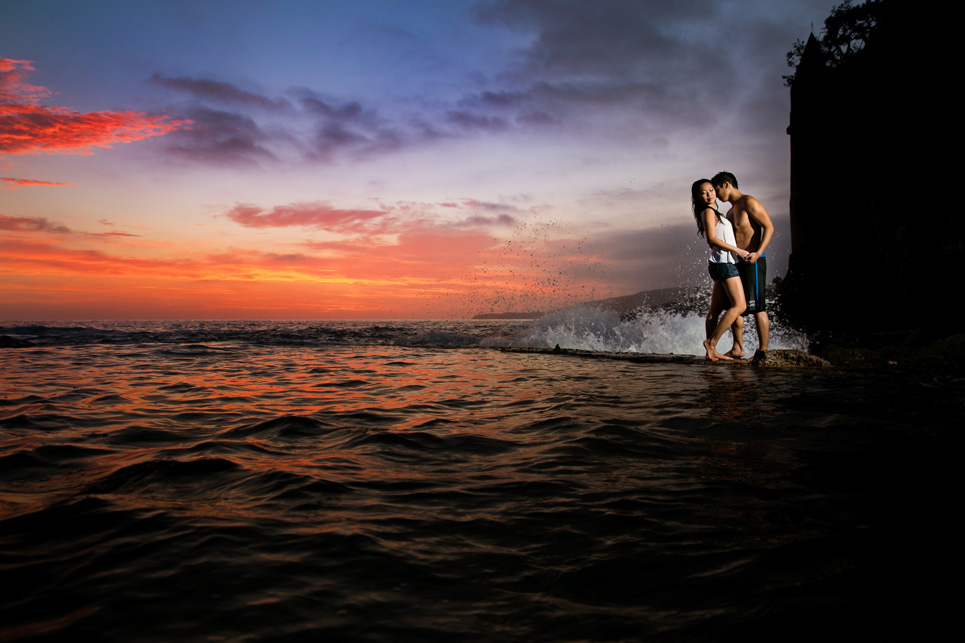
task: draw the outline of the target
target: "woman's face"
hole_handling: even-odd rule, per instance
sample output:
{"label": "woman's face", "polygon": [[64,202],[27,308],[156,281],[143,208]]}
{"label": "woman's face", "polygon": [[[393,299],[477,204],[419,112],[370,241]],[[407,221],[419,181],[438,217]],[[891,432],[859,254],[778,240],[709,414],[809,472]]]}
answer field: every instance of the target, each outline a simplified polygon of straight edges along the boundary
{"label": "woman's face", "polygon": [[716,205],[716,193],[713,185],[709,182],[705,182],[699,186],[699,198],[701,203],[712,207]]}

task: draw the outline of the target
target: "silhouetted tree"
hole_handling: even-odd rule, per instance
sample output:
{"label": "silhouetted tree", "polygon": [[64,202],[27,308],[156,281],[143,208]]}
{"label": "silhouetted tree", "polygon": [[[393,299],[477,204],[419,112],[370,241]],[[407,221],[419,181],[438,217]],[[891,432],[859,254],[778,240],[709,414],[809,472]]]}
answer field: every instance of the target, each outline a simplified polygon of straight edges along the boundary
{"label": "silhouetted tree", "polygon": [[[824,66],[831,68],[836,67],[858,52],[862,51],[874,35],[886,0],[869,0],[859,5],[853,5],[851,0],[847,0],[841,4],[834,6],[825,23],[821,36],[817,39],[823,59]],[[798,39],[787,54],[787,64],[796,71],[783,77],[786,87],[792,85],[806,47],[806,42]]]}

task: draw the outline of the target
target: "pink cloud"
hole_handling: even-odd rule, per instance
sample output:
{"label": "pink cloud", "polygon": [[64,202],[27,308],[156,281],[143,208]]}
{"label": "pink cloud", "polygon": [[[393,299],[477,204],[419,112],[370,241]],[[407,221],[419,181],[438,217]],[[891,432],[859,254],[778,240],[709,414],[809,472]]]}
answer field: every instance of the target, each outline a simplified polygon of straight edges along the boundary
{"label": "pink cloud", "polygon": [[121,237],[126,238],[141,237],[142,235],[135,234],[116,231],[111,232],[93,233],[88,232],[82,233],[88,236],[101,237]]}
{"label": "pink cloud", "polygon": [[20,232],[45,232],[57,234],[69,234],[73,232],[63,225],[50,223],[46,218],[36,217],[13,217],[4,215],[0,215],[0,230]]}
{"label": "pink cloud", "polygon": [[248,204],[239,204],[227,211],[226,216],[240,225],[251,228],[272,228],[298,226],[311,227],[334,231],[357,231],[366,224],[387,214],[386,210],[338,209],[326,203],[296,203],[294,204],[278,206],[268,209]]}
{"label": "pink cloud", "polygon": [[53,223],[42,217],[15,217],[0,215],[0,231],[24,232],[33,233],[46,233],[56,235],[72,235],[76,234],[95,237],[119,238],[124,237],[140,237],[141,235],[117,231],[97,233],[89,232],[76,232],[67,227],[60,224]]}
{"label": "pink cloud", "polygon": [[[516,219],[506,212],[519,210],[512,206],[483,202],[465,198],[461,203],[451,202],[434,203],[400,202],[389,204],[379,204],[379,210],[337,208],[325,202],[287,204],[267,208],[250,204],[238,204],[225,212],[226,217],[243,226],[251,228],[278,228],[300,226],[347,234],[384,234],[427,229],[511,227],[516,224]],[[472,214],[459,221],[437,219],[432,213],[435,208],[469,210]]]}

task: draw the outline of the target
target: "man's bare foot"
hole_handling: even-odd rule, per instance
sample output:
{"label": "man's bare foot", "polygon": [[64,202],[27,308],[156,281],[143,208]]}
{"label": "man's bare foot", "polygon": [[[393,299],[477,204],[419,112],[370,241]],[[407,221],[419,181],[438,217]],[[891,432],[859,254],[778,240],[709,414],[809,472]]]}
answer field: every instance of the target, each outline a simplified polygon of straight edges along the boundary
{"label": "man's bare foot", "polygon": [[726,360],[731,360],[733,359],[725,355],[719,354],[716,350],[715,346],[711,345],[710,339],[706,339],[703,343],[706,353],[706,359],[711,361]]}
{"label": "man's bare foot", "polygon": [[722,356],[729,357],[733,359],[742,359],[746,356],[743,350],[738,348],[736,346]]}

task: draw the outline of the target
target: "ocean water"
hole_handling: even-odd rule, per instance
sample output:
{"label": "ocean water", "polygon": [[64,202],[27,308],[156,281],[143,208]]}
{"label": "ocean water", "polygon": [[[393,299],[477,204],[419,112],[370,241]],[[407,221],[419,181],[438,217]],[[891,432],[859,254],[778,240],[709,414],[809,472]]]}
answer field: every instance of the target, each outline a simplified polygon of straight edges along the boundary
{"label": "ocean water", "polygon": [[[126,641],[788,641],[839,637],[866,640],[933,640],[956,615],[961,556],[955,524],[961,497],[960,456],[964,382],[943,376],[834,370],[764,370],[736,364],[652,364],[501,349],[511,346],[698,354],[703,325],[698,316],[655,313],[624,321],[606,314],[569,312],[531,322],[139,322],[5,323],[0,332],[32,344],[0,351],[0,640]],[[780,331],[774,344],[806,348],[806,339]]]}

